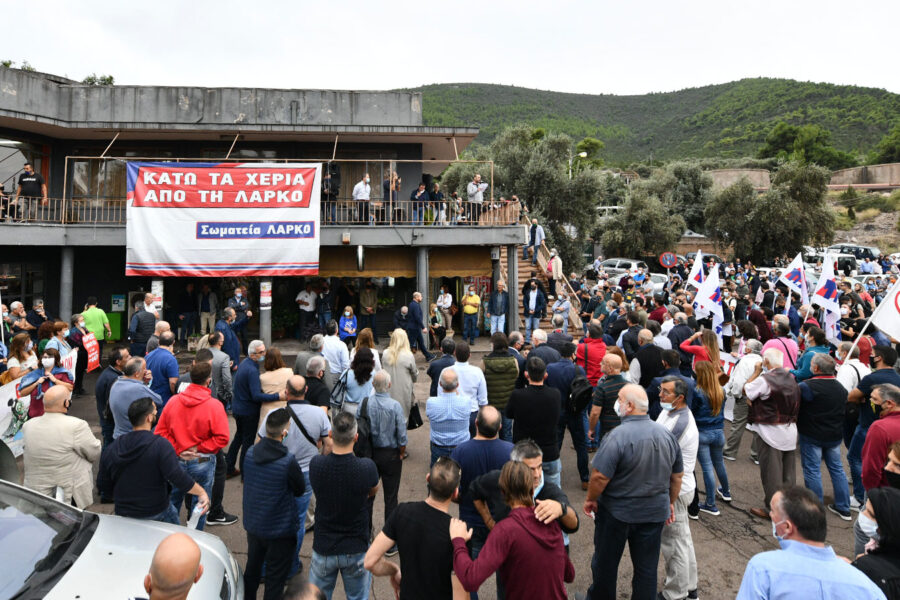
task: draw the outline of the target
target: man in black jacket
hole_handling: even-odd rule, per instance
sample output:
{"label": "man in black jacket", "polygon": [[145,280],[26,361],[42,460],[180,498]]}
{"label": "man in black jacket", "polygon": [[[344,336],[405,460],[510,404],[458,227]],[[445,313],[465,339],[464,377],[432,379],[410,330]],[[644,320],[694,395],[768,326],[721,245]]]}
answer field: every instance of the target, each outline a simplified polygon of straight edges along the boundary
{"label": "man in black jacket", "polygon": [[109,392],[114,382],[124,374],[125,365],[131,357],[128,349],[123,346],[116,345],[109,356],[109,365],[98,377],[95,388],[95,399],[101,428],[102,438],[104,448],[112,444],[115,424],[112,415],[109,411]]}
{"label": "man in black jacket", "polygon": [[300,520],[295,500],[305,492],[305,479],[297,462],[282,442],[289,433],[291,417],[286,409],[276,409],[267,416],[265,426],[266,437],[257,442],[248,452],[245,460],[243,504],[244,526],[247,533],[248,557],[244,574],[245,597],[255,598],[263,567],[266,571],[264,600],[275,600],[280,598],[292,563]]}
{"label": "man in black jacket", "polygon": [[626,315],[626,321],[627,329],[622,336],[622,347],[628,361],[632,361],[640,346],[638,335],[641,330],[640,317],[636,311],[629,311]]}
{"label": "man in black jacket", "polygon": [[327,414],[330,402],[330,391],[324,380],[325,373],[327,369],[326,360],[321,356],[313,356],[307,361],[306,368],[306,377],[307,389],[305,397],[308,403],[312,405],[322,407]]}
{"label": "man in black jacket", "polygon": [[563,315],[557,314],[551,318],[552,331],[547,335],[547,344],[558,352],[562,353],[563,347],[567,344],[573,342],[573,337],[566,332],[567,320]]}
{"label": "man in black jacket", "polygon": [[128,409],[128,418],[134,430],[119,437],[102,452],[97,483],[102,497],[113,497],[115,504],[115,515],[180,525],[179,512],[171,503],[167,482],[174,488],[188,490],[188,494],[197,495],[199,505],[204,511],[208,510],[210,502],[205,490],[191,478],[182,466],[171,443],[164,438],[154,434],[151,430],[157,419],[157,408],[153,400],[148,397],[135,400]]}
{"label": "man in black jacket", "polygon": [[427,349],[427,345],[425,344],[423,334],[427,333],[427,328],[423,316],[423,312],[421,307],[422,295],[420,292],[414,292],[412,299],[408,306],[408,316],[406,328],[410,343],[413,348],[418,347],[427,361],[430,362],[435,357]]}
{"label": "man in black jacket", "polygon": [[438,385],[441,372],[446,368],[455,364],[456,360],[454,356],[456,345],[453,339],[449,337],[445,337],[441,343],[441,356],[432,361],[428,366],[427,373],[431,380],[430,393],[429,397],[437,397]]}

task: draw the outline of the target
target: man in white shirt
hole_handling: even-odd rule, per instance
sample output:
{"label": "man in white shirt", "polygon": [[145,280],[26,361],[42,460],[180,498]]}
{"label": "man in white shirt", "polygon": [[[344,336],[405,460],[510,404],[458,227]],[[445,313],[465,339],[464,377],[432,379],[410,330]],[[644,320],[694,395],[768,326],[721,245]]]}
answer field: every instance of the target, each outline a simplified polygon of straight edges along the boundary
{"label": "man in white shirt", "polygon": [[[744,387],[744,393],[750,406],[749,413],[750,429],[759,436],[759,452],[760,474],[765,494],[764,506],[768,507],[775,492],[785,486],[793,486],[796,479],[797,445],[798,433],[796,424],[800,402],[800,391],[797,383],[789,371],[783,368],[784,353],[771,347],[764,352],[762,362],[757,365]],[[750,513],[760,518],[771,519],[768,508],[751,508]],[[769,370],[763,374],[763,367]]]}
{"label": "man in white shirt", "polygon": [[350,365],[349,352],[345,343],[341,341],[338,335],[338,326],[336,321],[332,320],[326,324],[326,335],[324,339],[324,345],[322,349],[322,354],[328,363],[331,373],[338,375],[344,372]]}
{"label": "man in white shirt", "polygon": [[352,193],[352,197],[358,208],[358,222],[364,224],[369,224],[369,203],[371,190],[369,173],[365,173],[363,179],[354,186]]}
{"label": "man in white shirt", "polygon": [[446,285],[442,285],[438,296],[435,302],[442,314],[444,320],[444,324],[447,330],[447,335],[452,337],[452,315],[451,311],[452,301],[452,295]]}
{"label": "man in white shirt", "polygon": [[466,342],[459,342],[456,346],[455,351],[456,363],[450,367],[445,368],[441,375],[449,369],[456,372],[459,384],[458,391],[459,395],[468,398],[470,405],[470,415],[469,432],[471,437],[475,437],[475,419],[481,406],[488,404],[486,383],[484,372],[479,368],[469,364],[470,348]]}
{"label": "man in white shirt", "polygon": [[[743,392],[744,387],[748,380],[753,374],[757,365],[762,362],[761,350],[763,346],[759,340],[749,339],[744,344],[744,356],[740,358],[733,370],[730,379],[724,388],[726,395],[734,398],[733,418],[730,432],[723,450],[723,457],[728,460],[736,460],[742,437],[748,421],[749,407]],[[749,458],[758,464],[758,442],[755,435]]]}
{"label": "man in white shirt", "polygon": [[662,379],[659,394],[662,411],[656,420],[675,436],[681,449],[684,468],[684,474],[679,495],[674,505],[674,521],[662,530],[661,553],[666,565],[666,579],[660,595],[666,600],[674,600],[689,597],[697,590],[698,580],[696,558],[688,518],[687,506],[691,503],[696,486],[694,470],[699,446],[699,433],[693,416],[686,404],[687,384],[679,376],[667,376]]}
{"label": "man in white shirt", "polygon": [[860,350],[858,346],[854,347],[852,354],[848,357],[847,355],[853,345],[852,342],[842,342],[839,346],[837,352],[837,357],[838,361],[841,365],[836,376],[837,381],[843,385],[849,392],[856,388],[862,379],[871,373],[870,367],[862,363],[859,359]]}
{"label": "man in white shirt", "polygon": [[296,302],[299,308],[299,339],[302,341],[306,339],[306,328],[308,324],[315,322],[315,315],[317,294],[313,290],[311,282],[307,282],[304,290],[300,291],[296,297]]}
{"label": "man in white shirt", "polygon": [[153,315],[158,319],[161,318],[154,302],[154,295],[151,293],[146,293],[144,297],[144,302],[143,309],[147,312]]}

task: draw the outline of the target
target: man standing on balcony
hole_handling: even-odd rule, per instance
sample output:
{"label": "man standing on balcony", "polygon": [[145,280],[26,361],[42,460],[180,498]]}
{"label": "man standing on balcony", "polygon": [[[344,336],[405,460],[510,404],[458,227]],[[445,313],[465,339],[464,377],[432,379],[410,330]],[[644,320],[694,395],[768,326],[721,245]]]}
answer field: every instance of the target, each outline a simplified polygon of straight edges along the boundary
{"label": "man standing on balcony", "polygon": [[39,197],[42,201],[41,204],[46,207],[48,203],[46,184],[43,177],[34,171],[33,164],[27,161],[24,165],[24,171],[19,177],[18,184],[14,200],[11,205],[17,205],[17,211],[21,220],[34,220],[37,216],[37,201]]}
{"label": "man standing on balcony", "polygon": [[358,222],[364,224],[369,224],[369,203],[371,190],[369,173],[365,173],[363,179],[354,186],[352,193],[353,200],[357,203],[358,209]]}
{"label": "man standing on balcony", "polygon": [[470,223],[473,222],[477,223],[481,212],[481,207],[483,204],[483,194],[487,187],[487,183],[482,183],[480,174],[476,173],[472,182],[467,183],[467,193],[469,205],[477,205],[469,207],[469,214],[466,220]]}
{"label": "man standing on balcony", "polygon": [[523,259],[528,260],[528,248],[532,248],[532,257],[531,259],[532,265],[536,265],[538,250],[545,239],[545,235],[543,227],[539,225],[537,219],[533,219],[529,231],[529,236],[528,243],[523,248]]}

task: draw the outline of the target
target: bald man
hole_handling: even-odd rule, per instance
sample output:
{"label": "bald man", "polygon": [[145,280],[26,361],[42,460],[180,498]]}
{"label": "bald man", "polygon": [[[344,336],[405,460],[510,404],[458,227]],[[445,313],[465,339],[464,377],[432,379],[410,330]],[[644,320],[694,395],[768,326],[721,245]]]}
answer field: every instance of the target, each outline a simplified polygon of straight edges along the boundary
{"label": "bald man", "polygon": [[182,532],[167,536],[158,546],[154,554],[149,573],[144,577],[144,587],[148,594],[150,600],[182,600],[186,598],[191,588],[202,577],[204,567],[200,564],[201,556],[200,548],[192,538]]}
{"label": "bald man", "polygon": [[45,414],[26,421],[22,428],[25,451],[24,456],[24,485],[38,492],[52,497],[56,486],[62,487],[66,504],[73,501],[78,508],[85,508],[93,503],[93,487],[92,466],[100,457],[101,445],[84,420],[66,415],[71,402],[70,391],[62,386],[57,385],[48,389],[43,396]]}
{"label": "bald man", "polygon": [[[590,416],[588,435],[591,440],[598,444],[604,436],[620,424],[620,419],[614,409],[619,392],[628,382],[622,372],[622,360],[617,354],[607,353],[601,361],[601,370],[605,374],[605,378],[599,381],[594,391]],[[600,426],[598,431],[598,422]]]}

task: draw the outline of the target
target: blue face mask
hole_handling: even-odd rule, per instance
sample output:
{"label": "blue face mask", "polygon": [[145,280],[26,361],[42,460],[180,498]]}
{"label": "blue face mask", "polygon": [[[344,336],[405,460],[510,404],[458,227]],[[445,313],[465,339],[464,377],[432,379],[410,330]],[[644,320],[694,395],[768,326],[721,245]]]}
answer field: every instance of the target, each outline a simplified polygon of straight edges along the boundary
{"label": "blue face mask", "polygon": [[236,293],[235,296],[237,298],[241,298],[242,296],[242,294],[240,293]]}
{"label": "blue face mask", "polygon": [[349,311],[345,311],[344,315],[349,318],[351,314]]}
{"label": "blue face mask", "polygon": [[660,405],[663,410],[670,411],[674,409],[674,407],[672,403],[661,402]]}
{"label": "blue face mask", "polygon": [[259,363],[263,363],[265,359],[265,355],[260,355],[262,356],[258,356],[255,360]]}
{"label": "blue face mask", "polygon": [[776,522],[772,521],[772,533],[776,540],[780,542],[783,541],[783,537],[778,535],[776,530],[778,525],[782,524],[783,523],[787,521],[785,520],[781,520],[783,521]]}

